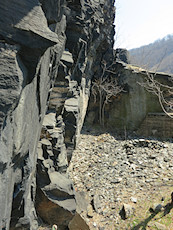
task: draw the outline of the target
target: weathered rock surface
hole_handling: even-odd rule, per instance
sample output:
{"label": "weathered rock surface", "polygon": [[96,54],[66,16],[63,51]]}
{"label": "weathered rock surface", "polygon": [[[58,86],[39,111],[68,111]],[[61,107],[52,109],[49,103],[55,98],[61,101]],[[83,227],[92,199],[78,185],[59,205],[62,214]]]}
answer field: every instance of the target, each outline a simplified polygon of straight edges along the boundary
{"label": "weathered rock surface", "polygon": [[24,225],[26,228],[37,229],[37,216],[35,210],[34,203],[36,186],[35,179],[36,164],[37,156],[36,152],[38,140],[40,135],[41,126],[46,109],[47,99],[54,75],[50,66],[54,63],[58,64],[59,60],[64,49],[65,37],[61,34],[65,31],[54,32],[49,29],[45,15],[38,1],[25,1],[19,2],[14,0],[10,2],[5,1],[1,4],[0,11],[0,76],[0,90],[1,94],[0,107],[1,115],[0,124],[1,128],[0,145],[0,163],[1,167],[0,182],[0,207],[0,228],[9,229],[9,227],[17,229],[21,229]]}
{"label": "weathered rock surface", "polygon": [[[66,171],[72,156],[72,152],[77,143],[84,120],[89,98],[91,80],[95,72],[99,70],[102,59],[114,58],[112,49],[113,39],[113,2],[104,2],[106,3],[91,1],[92,2],[78,1],[67,1],[66,11],[67,19],[67,28],[66,32],[67,40],[65,50],[61,58],[58,74],[54,87],[50,95],[50,101],[47,113],[44,122],[38,151],[39,151],[37,178],[39,188],[48,199],[64,208],[67,211],[74,214],[76,202],[79,202],[78,197],[75,202],[75,194],[72,183],[68,178]],[[42,215],[48,211],[54,216],[56,216],[53,208],[48,207],[48,209],[44,208],[44,211],[39,208],[43,203],[40,199],[37,210],[38,214],[45,219]],[[75,221],[70,221],[70,229],[77,228]],[[68,215],[65,223],[67,223],[72,219],[72,215]],[[57,219],[54,220],[59,227],[62,223]],[[48,222],[53,225],[51,217]],[[57,179],[52,181],[52,175]],[[109,12],[109,18],[105,12]],[[72,227],[72,223],[75,223],[75,227]],[[108,26],[107,20],[110,22]]]}
{"label": "weathered rock surface", "polygon": [[[75,209],[75,203],[73,187],[66,173],[66,169],[71,158],[73,149],[77,142],[85,115],[89,97],[90,85],[93,75],[99,74],[100,63],[103,59],[111,60],[113,43],[114,28],[113,24],[114,16],[114,1],[82,1],[46,0],[22,1],[12,0],[10,3],[6,1],[2,2],[0,8],[0,126],[1,130],[0,139],[0,229],[38,229],[38,220],[35,208],[36,180],[36,161],[37,163],[37,213],[49,223],[55,222],[56,215],[50,219],[51,213],[61,213],[58,223],[62,229],[67,226]],[[42,130],[41,138],[38,148],[38,162],[37,159],[37,146],[40,136],[42,123],[47,108],[49,97],[51,101]],[[46,216],[46,209],[50,209],[50,215]],[[50,95],[55,79],[55,87]],[[63,217],[62,210],[66,210]]]}

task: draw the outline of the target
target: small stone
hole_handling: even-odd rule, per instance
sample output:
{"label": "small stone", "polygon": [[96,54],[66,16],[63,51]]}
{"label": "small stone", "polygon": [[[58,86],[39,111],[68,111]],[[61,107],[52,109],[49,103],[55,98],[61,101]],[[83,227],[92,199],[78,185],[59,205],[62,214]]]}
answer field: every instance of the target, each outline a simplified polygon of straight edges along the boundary
{"label": "small stone", "polygon": [[169,162],[170,159],[166,156],[165,155],[164,160],[165,162]]}
{"label": "small stone", "polygon": [[94,222],[93,225],[95,227],[98,225]]}
{"label": "small stone", "polygon": [[105,230],[105,227],[99,227],[99,230]]}
{"label": "small stone", "polygon": [[100,208],[101,210],[101,205],[100,196],[96,194],[95,196],[94,194],[93,204],[94,202],[94,208],[97,213],[100,213],[101,212]]}
{"label": "small stone", "polygon": [[104,208],[103,207],[102,213],[104,216],[108,213],[109,209],[108,207]]}
{"label": "small stone", "polygon": [[164,168],[163,164],[159,163],[158,162],[158,167],[162,169],[164,169]]}
{"label": "small stone", "polygon": [[128,204],[124,204],[119,214],[120,214],[120,215],[122,219],[126,219],[133,215],[135,210],[134,207]]}
{"label": "small stone", "polygon": [[47,139],[43,138],[45,139],[41,139],[40,143],[47,146],[48,144],[48,146],[52,146],[51,142]]}
{"label": "small stone", "polygon": [[119,202],[123,200],[122,199],[118,197],[118,198],[115,199],[115,202]]}
{"label": "small stone", "polygon": [[109,218],[112,220],[114,217],[112,214]]}
{"label": "small stone", "polygon": [[143,138],[139,139],[139,142],[145,142],[145,139],[141,139]]}
{"label": "small stone", "polygon": [[112,166],[116,166],[118,164],[117,161],[114,161],[112,164]]}
{"label": "small stone", "polygon": [[88,217],[93,217],[94,216],[94,212],[91,204],[90,203],[87,207],[87,213]]}
{"label": "small stone", "polygon": [[167,178],[163,178],[162,179],[164,182],[168,182],[170,180]]}
{"label": "small stone", "polygon": [[157,222],[154,224],[157,229],[166,230],[168,228],[166,226]]}
{"label": "small stone", "polygon": [[131,201],[134,203],[137,203],[137,198],[133,197],[131,197]]}
{"label": "small stone", "polygon": [[111,183],[120,183],[122,180],[122,178],[118,177],[120,178],[116,178],[111,181]]}
{"label": "small stone", "polygon": [[162,205],[160,204],[153,204],[153,205],[150,209],[151,212],[157,212],[155,213],[162,211],[160,210],[164,209]]}

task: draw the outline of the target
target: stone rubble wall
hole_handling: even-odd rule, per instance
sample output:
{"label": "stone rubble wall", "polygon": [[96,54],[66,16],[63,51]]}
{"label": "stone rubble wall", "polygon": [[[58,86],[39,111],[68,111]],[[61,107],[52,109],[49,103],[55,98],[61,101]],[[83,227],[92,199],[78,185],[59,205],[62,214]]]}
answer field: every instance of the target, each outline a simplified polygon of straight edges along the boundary
{"label": "stone rubble wall", "polygon": [[[159,114],[163,112],[157,96],[152,93],[147,91],[142,85],[146,83],[147,75],[147,71],[138,67],[133,66],[126,63],[118,59],[112,68],[118,78],[119,83],[122,87],[123,91],[115,97],[111,97],[111,103],[108,103],[105,107],[105,126],[108,130],[120,132],[124,135],[124,133],[129,131],[131,132],[136,131],[140,129],[138,134],[146,136],[165,137],[172,137],[172,132],[171,128],[173,123],[172,119],[165,115],[163,119]],[[99,115],[98,116],[99,106],[99,102],[95,103],[93,97],[91,97],[88,109],[86,120],[86,125],[94,126],[98,125]],[[157,74],[150,72],[150,74],[155,74],[155,79],[164,85],[168,85],[172,88],[172,76],[164,73],[157,73]],[[148,114],[154,114],[157,115],[153,118]],[[167,100],[171,100],[171,96],[169,99],[167,96]],[[160,130],[154,132],[151,130]]]}
{"label": "stone rubble wall", "polygon": [[164,113],[149,113],[144,120],[140,126],[137,132],[140,136],[141,133],[143,136],[152,136],[164,138],[172,138],[173,136],[173,122],[172,118],[167,115]]}

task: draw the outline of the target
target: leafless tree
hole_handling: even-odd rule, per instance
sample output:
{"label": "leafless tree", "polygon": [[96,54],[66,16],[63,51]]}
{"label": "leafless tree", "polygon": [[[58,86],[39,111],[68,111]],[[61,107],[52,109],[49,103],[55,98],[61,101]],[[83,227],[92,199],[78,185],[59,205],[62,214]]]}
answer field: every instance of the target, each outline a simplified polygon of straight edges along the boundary
{"label": "leafless tree", "polygon": [[[157,96],[162,109],[169,117],[173,118],[173,86],[171,86],[164,84],[160,83],[157,79],[156,81],[156,74],[158,73],[151,73],[147,71],[147,75],[146,82],[144,83],[140,83],[140,85],[144,87],[147,91],[152,93],[156,95]],[[170,78],[170,82],[172,81],[173,83],[173,76],[171,80]]]}
{"label": "leafless tree", "polygon": [[116,63],[113,63],[109,66],[107,66],[106,62],[102,62],[102,73],[99,79],[94,80],[92,86],[92,93],[94,97],[94,102],[96,103],[98,97],[99,103],[99,122],[104,128],[104,125],[105,105],[112,101],[111,100],[112,97],[116,97],[122,90],[122,89],[118,84],[117,80],[115,77],[116,73],[110,69]]}

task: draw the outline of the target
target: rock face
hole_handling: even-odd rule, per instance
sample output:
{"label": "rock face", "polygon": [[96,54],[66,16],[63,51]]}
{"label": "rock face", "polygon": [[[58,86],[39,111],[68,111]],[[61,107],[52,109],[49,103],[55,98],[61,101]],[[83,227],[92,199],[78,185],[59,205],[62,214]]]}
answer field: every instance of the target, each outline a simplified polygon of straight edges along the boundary
{"label": "rock face", "polygon": [[[0,138],[0,229],[38,229],[38,220],[35,208],[36,180],[36,161],[37,163],[37,198],[44,197],[41,201],[37,199],[37,211],[40,216],[47,221],[52,218],[45,217],[44,208],[49,207],[61,213],[62,207],[68,212],[61,215],[59,226],[63,228],[68,225],[68,221],[72,218],[72,214],[75,209],[74,193],[71,182],[66,175],[66,169],[71,158],[72,151],[78,139],[87,108],[91,80],[94,75],[99,74],[101,60],[112,60],[112,53],[114,29],[113,25],[114,15],[114,1],[93,1],[76,0],[72,1],[58,0],[38,0],[21,1],[13,0],[9,2],[2,2],[0,8],[0,127],[1,131]],[[38,162],[37,159],[37,147],[44,117],[50,97],[51,101],[43,126],[41,138],[38,148]],[[55,87],[50,96],[50,90],[53,86],[55,80]]]}
{"label": "rock face", "polygon": [[[75,205],[76,205],[72,183],[67,177],[66,170],[71,159],[73,149],[77,143],[78,139],[83,123],[88,103],[91,80],[93,75],[99,70],[102,59],[108,59],[113,57],[112,47],[113,43],[113,28],[112,24],[113,14],[113,3],[109,2],[104,5],[100,2],[91,1],[93,2],[77,1],[72,2],[68,1],[66,9],[67,13],[67,31],[66,29],[67,40],[65,50],[61,58],[58,75],[53,89],[50,95],[50,101],[48,110],[44,120],[41,138],[39,147],[38,162],[37,184],[40,191],[45,195],[45,199],[50,200],[71,213],[75,211]],[[44,219],[45,212],[53,213],[54,219],[49,218],[45,221],[51,224],[55,223],[63,229],[73,217],[70,213],[64,221],[58,219],[60,213],[54,211],[54,207],[47,209],[42,207],[44,199],[38,201],[37,210],[38,214]],[[110,12],[110,17],[105,19],[104,12]],[[106,19],[112,22],[108,26]],[[71,223],[69,228],[73,228]]]}
{"label": "rock face", "polygon": [[65,35],[62,35],[64,31],[52,32],[48,27],[45,15],[38,1],[23,1],[20,3],[14,0],[9,4],[6,0],[1,4],[0,11],[0,35],[1,39],[0,66],[1,66],[0,77],[1,98],[0,105],[1,117],[0,158],[1,171],[0,178],[0,195],[1,199],[0,218],[0,223],[1,229],[9,229],[9,226],[21,229],[21,226],[37,228],[37,217],[34,206],[34,200],[36,187],[35,184],[35,176],[37,155],[36,154],[37,145],[40,134],[41,126],[46,109],[48,94],[50,87],[55,76],[50,66],[54,63],[58,63],[64,49],[65,39]]}

